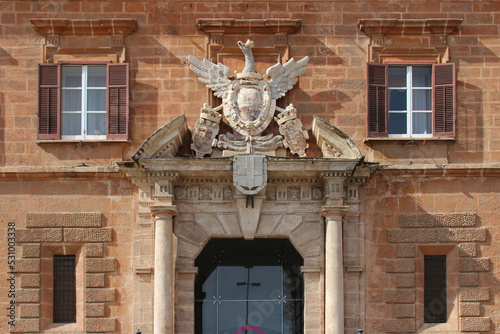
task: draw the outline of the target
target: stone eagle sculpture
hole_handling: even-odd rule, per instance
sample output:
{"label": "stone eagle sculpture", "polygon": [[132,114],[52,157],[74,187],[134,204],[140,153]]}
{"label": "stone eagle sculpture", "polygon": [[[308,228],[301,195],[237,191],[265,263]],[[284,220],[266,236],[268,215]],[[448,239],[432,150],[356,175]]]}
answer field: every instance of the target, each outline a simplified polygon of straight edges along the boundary
{"label": "stone eagle sculpture", "polygon": [[[205,104],[201,111],[200,119],[197,123],[193,132],[193,143],[191,147],[199,158],[211,153],[213,146],[226,150],[248,154],[258,152],[269,152],[283,145],[300,156],[305,156],[305,151],[307,147],[307,132],[302,130],[302,124],[296,117],[296,109],[290,104],[285,110],[276,106],[276,100],[284,96],[294,85],[298,81],[298,77],[306,71],[306,65],[309,60],[307,56],[297,61],[292,58],[283,65],[278,63],[268,68],[265,75],[256,72],[252,49],[254,45],[253,41],[249,40],[245,43],[237,42],[245,57],[245,66],[242,72],[233,76],[230,68],[220,63],[216,64],[206,59],[201,61],[190,55],[188,59],[191,70],[199,76],[199,80],[212,90],[216,97],[222,98],[223,104],[213,109]],[[274,137],[268,140],[257,136],[263,132],[273,119],[276,109],[280,113],[274,119],[279,123],[281,136]],[[218,128],[221,117],[219,113],[221,108],[229,125],[242,136],[223,136],[217,140]],[[247,145],[242,145],[243,140]]]}

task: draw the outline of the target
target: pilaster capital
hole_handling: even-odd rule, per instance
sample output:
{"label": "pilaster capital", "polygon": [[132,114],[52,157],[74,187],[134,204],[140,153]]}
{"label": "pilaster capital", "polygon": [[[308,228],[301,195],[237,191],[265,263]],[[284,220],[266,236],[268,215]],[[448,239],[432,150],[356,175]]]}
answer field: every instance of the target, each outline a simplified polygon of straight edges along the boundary
{"label": "pilaster capital", "polygon": [[155,219],[170,219],[177,214],[178,210],[177,211],[177,206],[173,205],[153,205],[151,206],[150,207],[151,213]]}
{"label": "pilaster capital", "polygon": [[323,206],[321,209],[321,215],[323,218],[324,216],[327,221],[332,220],[339,220],[341,221],[347,212],[348,210],[348,206]]}

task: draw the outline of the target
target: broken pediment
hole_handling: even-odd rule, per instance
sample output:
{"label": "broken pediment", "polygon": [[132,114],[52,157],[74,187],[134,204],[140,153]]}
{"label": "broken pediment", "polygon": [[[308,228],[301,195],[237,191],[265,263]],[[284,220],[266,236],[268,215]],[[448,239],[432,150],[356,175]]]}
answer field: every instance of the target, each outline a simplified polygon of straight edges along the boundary
{"label": "broken pediment", "polygon": [[312,127],[312,131],[317,143],[321,150],[324,158],[331,158],[358,159],[362,160],[364,158],[356,144],[350,139],[348,135],[343,132],[336,127],[319,118],[314,116]]}
{"label": "broken pediment", "polygon": [[140,159],[154,159],[169,158],[177,156],[179,150],[185,138],[188,134],[188,129],[185,115],[182,114],[164,125],[148,137],[132,156],[133,161],[137,161]]}

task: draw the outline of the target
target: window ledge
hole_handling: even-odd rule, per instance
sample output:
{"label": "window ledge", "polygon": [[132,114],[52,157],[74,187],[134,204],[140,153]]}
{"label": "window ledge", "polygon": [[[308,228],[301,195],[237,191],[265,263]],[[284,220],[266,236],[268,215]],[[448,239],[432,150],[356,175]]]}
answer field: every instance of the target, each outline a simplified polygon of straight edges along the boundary
{"label": "window ledge", "polygon": [[408,145],[413,144],[423,143],[424,145],[427,141],[434,142],[452,142],[456,140],[456,137],[438,137],[418,138],[414,138],[408,137],[410,138],[378,137],[369,137],[371,138],[366,138],[364,139],[364,143],[370,144],[368,143],[385,142],[404,142],[403,144],[409,143],[408,144]]}
{"label": "window ledge", "polygon": [[113,143],[130,144],[132,140],[114,140],[110,139],[90,140],[63,140],[56,139],[52,140],[38,140],[35,142],[39,145],[50,144],[65,144],[69,143],[78,144],[86,144],[97,143],[102,144]]}

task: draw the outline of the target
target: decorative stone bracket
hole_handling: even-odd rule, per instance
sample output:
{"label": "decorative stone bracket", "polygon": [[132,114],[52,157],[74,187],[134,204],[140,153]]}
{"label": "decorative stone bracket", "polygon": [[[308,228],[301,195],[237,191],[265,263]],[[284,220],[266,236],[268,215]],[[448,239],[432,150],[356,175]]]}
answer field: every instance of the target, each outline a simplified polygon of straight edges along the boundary
{"label": "decorative stone bracket", "polygon": [[[36,31],[45,36],[45,41],[43,57],[43,63],[56,62],[59,58],[74,59],[80,55],[84,54],[92,56],[99,59],[104,58],[116,58],[116,62],[126,62],[126,46],[125,37],[129,35],[137,29],[139,23],[134,19],[120,19],[114,18],[112,19],[31,19],[30,21]],[[89,37],[102,36],[111,36],[109,48],[92,49],[72,48],[61,48],[61,36],[85,36]]]}

